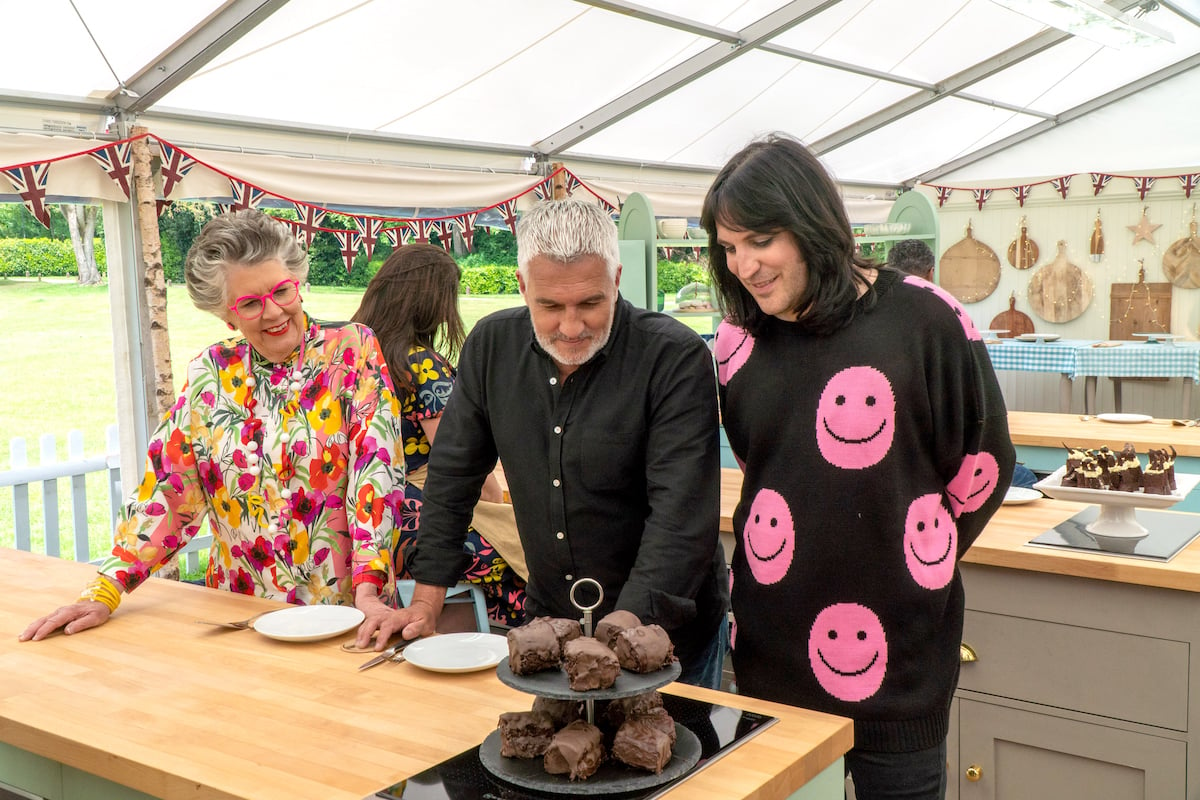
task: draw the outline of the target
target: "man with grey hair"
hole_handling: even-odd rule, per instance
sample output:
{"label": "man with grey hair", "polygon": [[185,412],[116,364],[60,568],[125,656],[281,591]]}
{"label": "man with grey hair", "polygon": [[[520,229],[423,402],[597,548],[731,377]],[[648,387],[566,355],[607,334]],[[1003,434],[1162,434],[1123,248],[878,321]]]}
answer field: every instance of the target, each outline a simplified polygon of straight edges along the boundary
{"label": "man with grey hair", "polygon": [[[719,538],[719,454],[717,398],[712,357],[700,336],[670,317],[635,307],[618,295],[621,272],[616,228],[601,207],[578,199],[541,203],[522,216],[518,229],[518,282],[526,306],[493,313],[476,324],[463,347],[456,386],[442,418],[429,463],[418,541],[410,565],[418,584],[410,607],[396,612],[380,638],[401,630],[406,639],[434,632],[446,587],[455,584],[463,568],[465,535],[484,480],[499,459],[503,463],[528,568],[526,615],[580,618],[571,589],[579,579],[594,578],[604,589],[594,620],[618,608],[667,629],[683,668],[681,680],[718,689],[726,645],[727,575]],[[574,597],[581,604],[594,603],[597,593],[581,586]]]}
{"label": "man with grey hair", "polygon": [[930,282],[934,280],[935,260],[933,252],[925,242],[915,239],[906,239],[893,244],[887,255],[887,265],[895,268],[905,273],[914,275]]}

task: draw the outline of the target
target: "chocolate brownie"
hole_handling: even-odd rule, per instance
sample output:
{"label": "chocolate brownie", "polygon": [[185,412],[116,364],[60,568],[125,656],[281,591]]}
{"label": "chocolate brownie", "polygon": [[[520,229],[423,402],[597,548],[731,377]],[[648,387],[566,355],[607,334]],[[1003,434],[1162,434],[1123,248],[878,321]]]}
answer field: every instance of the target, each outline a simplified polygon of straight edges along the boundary
{"label": "chocolate brownie", "polygon": [[595,773],[604,757],[601,731],[596,727],[582,720],[576,720],[555,734],[545,752],[543,764],[546,772],[552,774],[567,774],[570,780],[585,779]]}
{"label": "chocolate brownie", "polygon": [[672,757],[673,736],[669,736],[651,720],[645,717],[633,717],[626,721],[616,733],[612,747],[612,755],[614,759],[633,767],[659,774]]}
{"label": "chocolate brownie", "polygon": [[544,620],[536,619],[525,625],[510,629],[506,635],[509,652],[509,667],[514,675],[526,675],[557,667],[562,661],[562,649],[556,632],[553,626]]}
{"label": "chocolate brownie", "polygon": [[616,635],[613,649],[616,653],[621,667],[635,673],[646,673],[656,671],[670,664],[673,659],[673,646],[666,631],[659,625],[652,624],[625,629]]}
{"label": "chocolate brownie", "polygon": [[570,689],[577,691],[610,688],[615,682],[620,670],[618,658],[612,650],[593,638],[583,637],[566,643],[563,660]]}
{"label": "chocolate brownie", "polygon": [[503,757],[533,758],[543,755],[550,743],[555,731],[555,727],[549,714],[535,710],[526,712],[506,712],[501,714],[498,721],[501,746],[500,752]]}
{"label": "chocolate brownie", "polygon": [[642,622],[637,616],[630,612],[621,610],[616,610],[605,616],[596,624],[593,634],[594,638],[611,648],[613,647],[616,634],[627,628],[640,626]]}

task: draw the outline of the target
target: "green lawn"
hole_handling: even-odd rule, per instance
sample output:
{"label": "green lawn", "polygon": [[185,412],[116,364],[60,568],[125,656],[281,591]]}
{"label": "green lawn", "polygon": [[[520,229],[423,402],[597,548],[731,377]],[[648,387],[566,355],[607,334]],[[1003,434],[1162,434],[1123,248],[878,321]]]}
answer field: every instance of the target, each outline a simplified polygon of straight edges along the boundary
{"label": "green lawn", "polygon": [[[81,287],[68,280],[43,280],[0,280],[0,325],[9,335],[8,345],[0,350],[0,375],[4,376],[0,405],[0,471],[10,468],[10,441],[15,437],[24,437],[31,464],[39,461],[39,436],[54,435],[58,459],[65,459],[67,432],[83,431],[86,455],[99,455],[105,451],[105,429],[116,422],[112,328],[107,286]],[[192,307],[183,286],[168,287],[168,317],[176,390],[180,389],[184,365],[203,348],[229,333],[221,321]],[[357,307],[363,290],[313,287],[305,295],[305,309],[317,319],[348,319]],[[88,530],[92,554],[106,551],[110,538],[107,490],[102,474],[88,478]],[[519,295],[461,297],[460,307],[468,328],[491,311],[522,304]],[[12,489],[0,487],[0,546],[13,546]],[[69,482],[59,480],[61,544],[63,554],[71,553]],[[30,487],[34,552],[43,551],[43,513],[40,487]],[[700,317],[684,320],[699,332],[711,331],[711,318]]]}

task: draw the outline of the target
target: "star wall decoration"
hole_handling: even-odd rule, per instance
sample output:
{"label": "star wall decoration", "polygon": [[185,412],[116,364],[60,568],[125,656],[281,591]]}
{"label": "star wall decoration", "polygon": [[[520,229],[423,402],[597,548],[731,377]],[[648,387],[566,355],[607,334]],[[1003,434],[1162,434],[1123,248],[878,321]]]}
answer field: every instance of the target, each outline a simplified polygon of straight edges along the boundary
{"label": "star wall decoration", "polygon": [[1137,225],[1126,226],[1128,230],[1134,233],[1133,245],[1136,245],[1139,241],[1145,240],[1154,246],[1154,233],[1162,224],[1151,224],[1148,217],[1148,207],[1144,207],[1142,216]]}

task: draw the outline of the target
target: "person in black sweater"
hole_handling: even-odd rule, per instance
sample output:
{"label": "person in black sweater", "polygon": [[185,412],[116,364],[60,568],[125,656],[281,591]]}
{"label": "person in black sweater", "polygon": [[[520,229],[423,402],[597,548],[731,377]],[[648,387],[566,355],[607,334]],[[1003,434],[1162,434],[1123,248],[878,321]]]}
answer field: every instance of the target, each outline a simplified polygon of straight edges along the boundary
{"label": "person in black sweater", "polygon": [[746,475],[734,520],[736,544],[732,562],[733,666],[740,693],[851,717],[855,723],[855,745],[845,758],[858,798],[944,798],[949,709],[958,674],[965,594],[956,564],[1003,500],[1015,462],[1005,408],[982,338],[955,298],[931,283],[858,257],[838,188],[817,159],[799,142],[778,134],[750,143],[722,169],[707,195],[700,220],[709,233],[712,285],[725,316],[714,343],[723,425]]}

